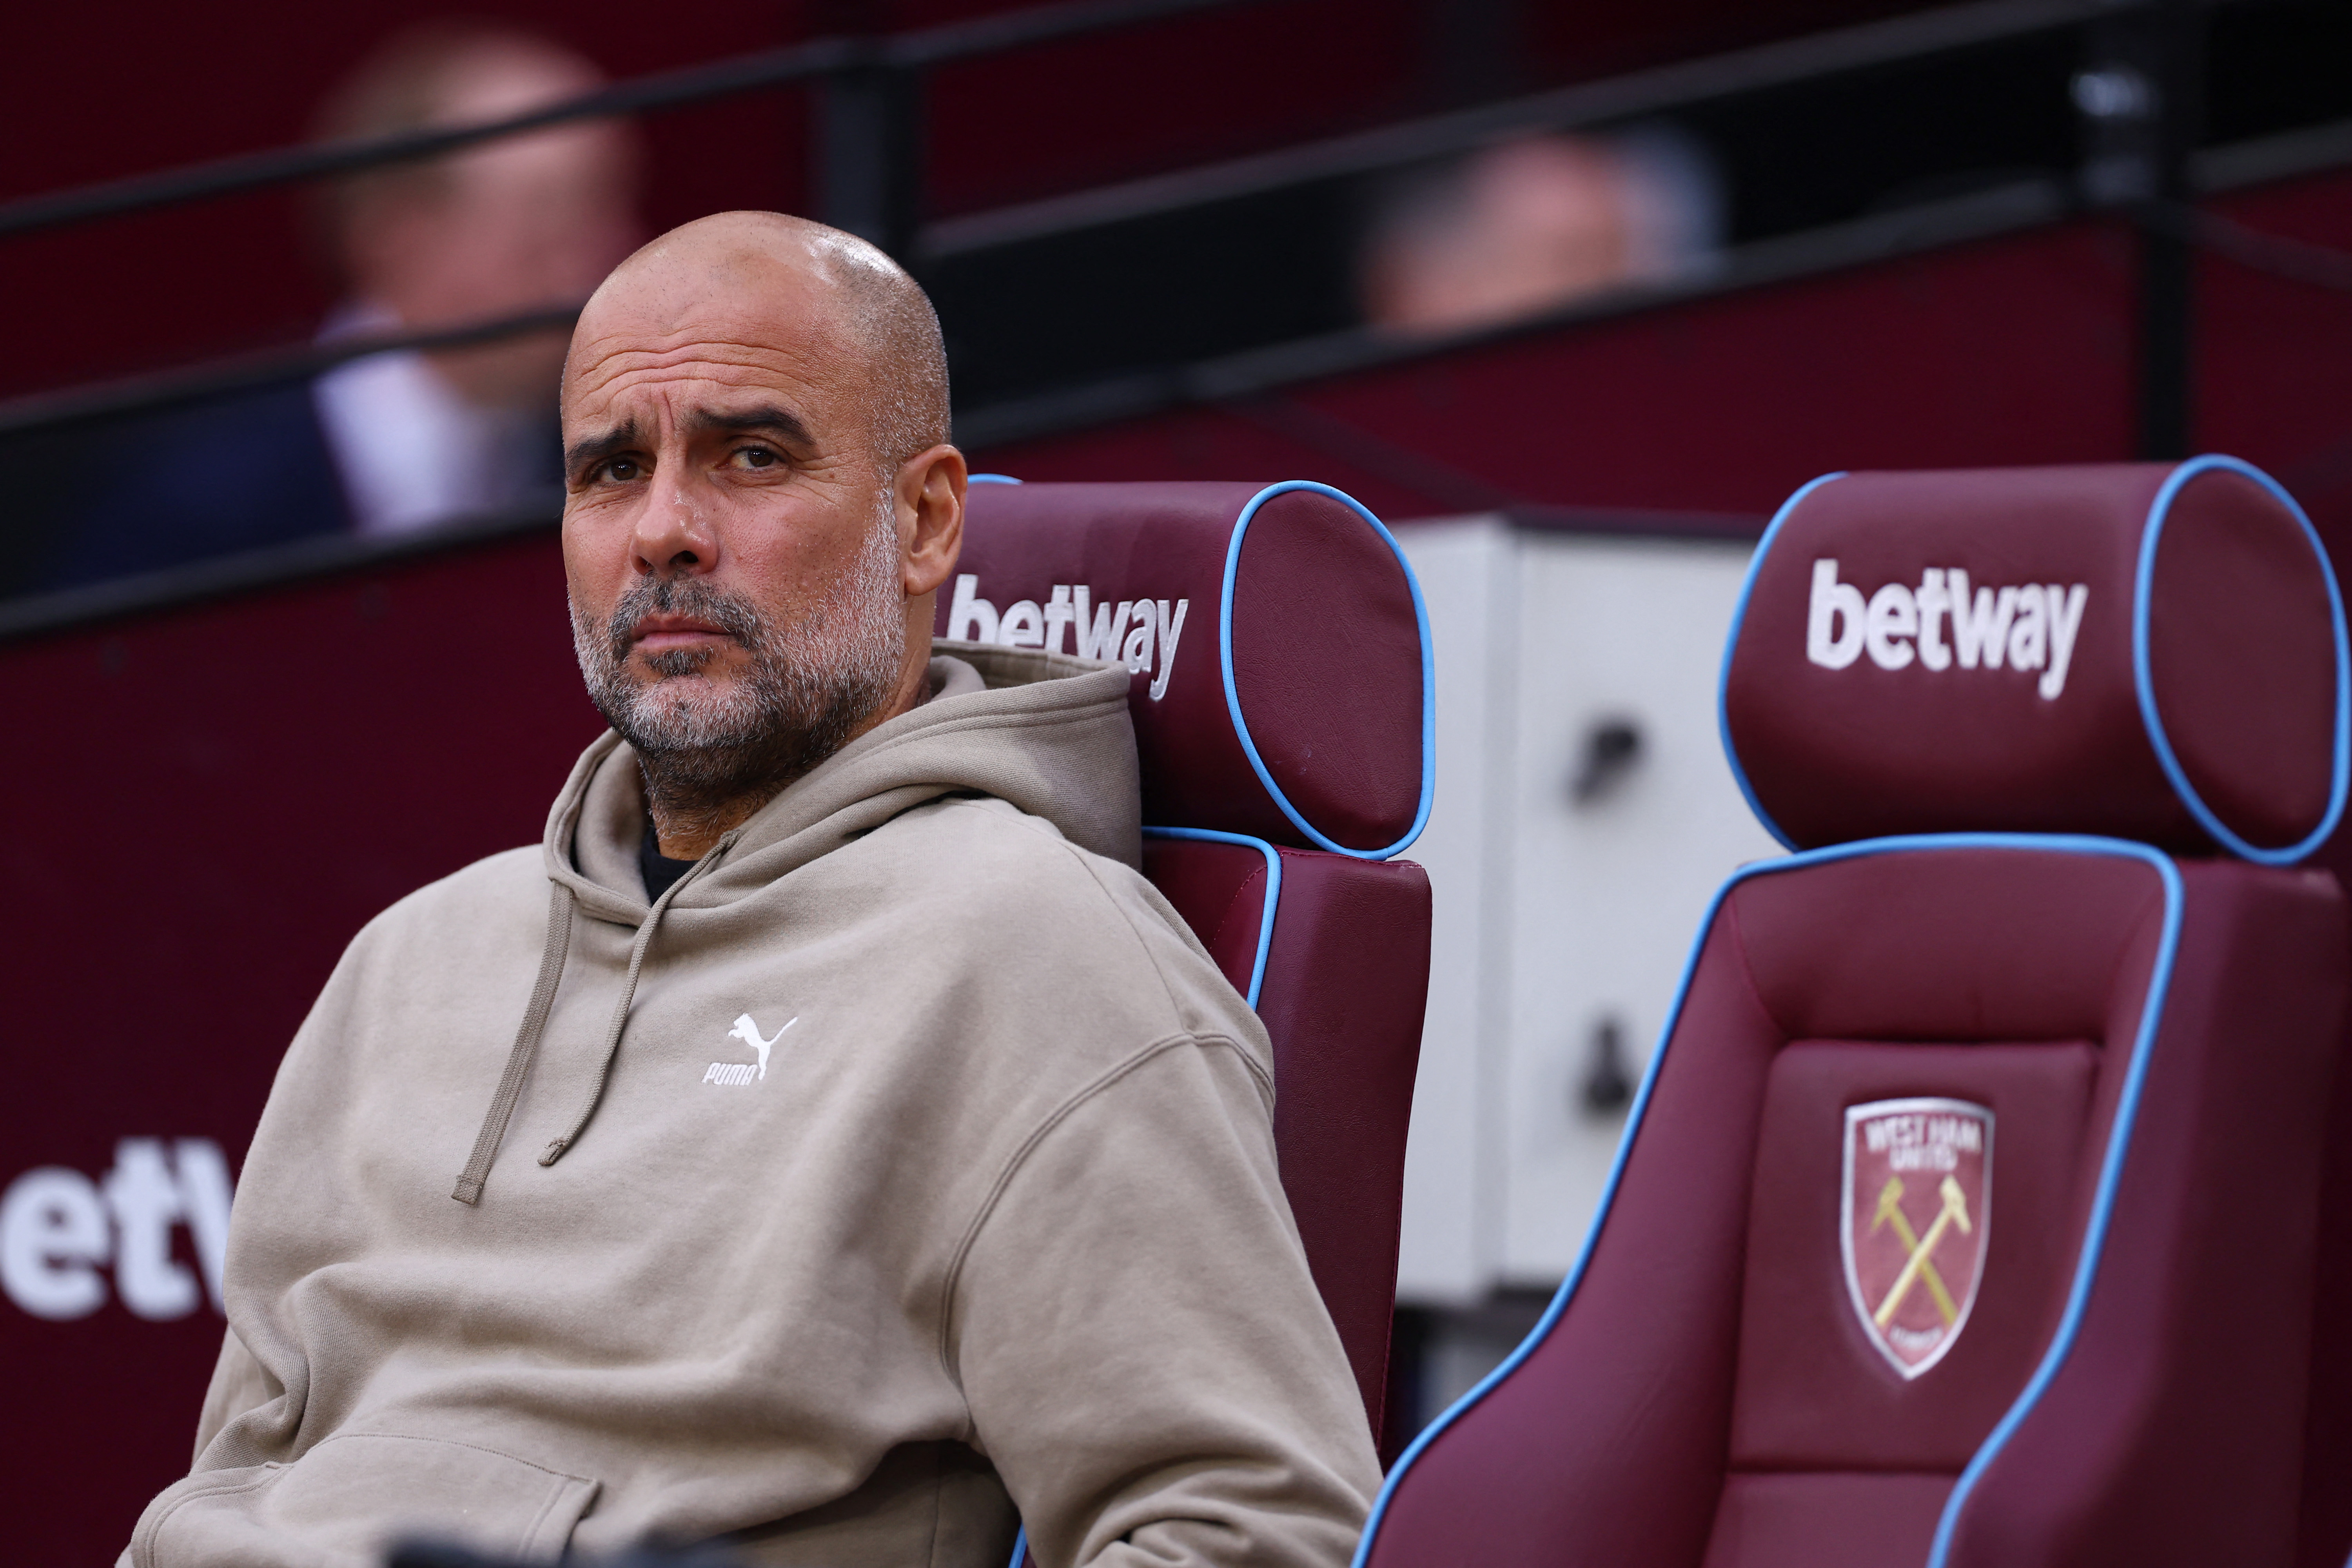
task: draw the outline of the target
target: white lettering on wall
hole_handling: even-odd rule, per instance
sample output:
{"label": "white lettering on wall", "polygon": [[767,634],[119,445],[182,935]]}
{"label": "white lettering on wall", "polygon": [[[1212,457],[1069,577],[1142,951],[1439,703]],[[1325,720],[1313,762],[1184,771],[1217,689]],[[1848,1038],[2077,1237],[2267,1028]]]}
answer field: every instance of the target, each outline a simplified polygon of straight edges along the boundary
{"label": "white lettering on wall", "polygon": [[945,634],[948,638],[1074,653],[1084,658],[1125,662],[1131,674],[1151,674],[1149,694],[1155,702],[1165,697],[1189,607],[1188,599],[1129,601],[1096,605],[1089,584],[1053,584],[1046,604],[1021,599],[1000,611],[992,602],[979,595],[977,574],[964,574],[956,577]]}
{"label": "white lettering on wall", "polygon": [[1858,586],[1840,581],[1834,558],[1813,562],[1807,620],[1807,658],[1828,669],[1845,669],[1865,651],[1878,668],[1895,671],[1916,663],[1928,671],[1989,669],[2039,670],[2038,694],[2053,701],[2063,691],[2087,601],[2088,584],[2027,584],[2016,586],[1973,586],[1965,569],[1924,567],[1916,589],[1899,582],[1882,584],[1866,601]]}
{"label": "white lettering on wall", "polygon": [[[17,1308],[35,1316],[59,1321],[85,1317],[104,1304],[108,1288],[99,1270],[111,1262],[116,1293],[132,1314],[153,1321],[184,1318],[207,1296],[216,1312],[222,1307],[222,1275],[233,1186],[222,1152],[211,1139],[178,1139],[167,1149],[160,1138],[127,1138],[119,1142],[113,1169],[99,1183],[63,1166],[40,1167],[19,1175],[0,1197],[0,1289]],[[202,1279],[172,1257],[173,1231],[184,1224],[189,1231]]]}

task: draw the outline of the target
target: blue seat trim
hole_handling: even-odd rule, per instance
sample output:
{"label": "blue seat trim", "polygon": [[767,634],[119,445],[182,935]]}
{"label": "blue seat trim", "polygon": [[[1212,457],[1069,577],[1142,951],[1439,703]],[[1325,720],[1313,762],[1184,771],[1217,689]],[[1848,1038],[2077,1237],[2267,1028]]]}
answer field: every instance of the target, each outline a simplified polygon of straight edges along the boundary
{"label": "blue seat trim", "polygon": [[[1314,481],[1293,480],[1272,484],[1251,498],[1238,515],[1230,538],[1222,583],[1219,619],[1219,650],[1223,684],[1231,721],[1251,767],[1279,810],[1311,843],[1328,851],[1360,859],[1385,860],[1405,850],[1423,831],[1433,806],[1434,781],[1434,670],[1429,620],[1418,578],[1392,534],[1367,507],[1336,488]],[[1359,849],[1341,845],[1322,833],[1297,810],[1273,778],[1255,746],[1242,709],[1235,683],[1232,642],[1234,601],[1239,560],[1247,530],[1259,510],[1275,497],[1297,490],[1319,494],[1339,501],[1361,518],[1393,553],[1409,586],[1420,641],[1422,697],[1421,784],[1415,816],[1407,831],[1395,842],[1379,849]]]}
{"label": "blue seat trim", "polygon": [[1353,1568],[1364,1568],[1391,1500],[1418,1458],[1444,1432],[1526,1362],[1559,1323],[1585,1274],[1609,1215],[1676,1028],[1705,944],[1726,897],[1746,879],[1846,859],[1893,853],[1979,848],[2087,855],[2139,860],[2157,870],[2165,892],[2164,920],[2130,1058],[2104,1152],[2095,1195],[2063,1317],[2037,1371],[1958,1477],[1939,1521],[1927,1568],[1943,1568],[1960,1513],[1979,1479],[2039,1402],[2072,1352],[2096,1278],[2178,950],[2183,903],[2182,879],[2171,858],[2143,844],[2091,836],[1968,833],[1894,837],[1829,847],[1740,868],[1717,892],[1706,910],[1682,973],[1662,1034],[1636,1094],[1593,1221],[1575,1263],[1535,1328],[1509,1357],[1420,1434],[1401,1456],[1378,1495],[1353,1560]]}
{"label": "blue seat trim", "polygon": [[1727,695],[1730,669],[1754,587],[1768,553],[1784,524],[1798,507],[1816,490],[1846,475],[1843,470],[1819,476],[1797,489],[1778,510],[1756,547],[1737,597],[1721,662],[1717,684],[1717,715],[1720,742],[1734,779],[1756,818],[1780,844],[1794,851],[1798,847],[1762,806],[1742,765],[1728,724]]}
{"label": "blue seat trim", "polygon": [[1014,477],[992,473],[974,473],[968,476],[967,484],[993,484],[1020,485],[1025,481]]}
{"label": "blue seat trim", "polygon": [[1281,891],[1282,871],[1278,852],[1274,845],[1261,838],[1210,829],[1147,826],[1141,830],[1146,837],[1218,843],[1255,848],[1264,857],[1269,880],[1263,904],[1258,938],[1245,1000],[1254,1012],[1257,1007],[1266,967]]}
{"label": "blue seat trim", "polygon": [[[2338,825],[2347,805],[2347,781],[2352,779],[2352,648],[2347,647],[2346,615],[2338,585],[2324,544],[2304,510],[2282,486],[2264,472],[2236,458],[2208,454],[2180,463],[2167,479],[2151,505],[2144,531],[2137,569],[2131,635],[2132,671],[2145,729],[2162,768],[2179,798],[2208,834],[2231,852],[2259,864],[2284,865],[2301,860],[2326,841]],[[2305,837],[2285,847],[2258,847],[2221,822],[2200,797],[2174,752],[2157,707],[2150,668],[2149,635],[2151,586],[2160,537],[2171,506],[2185,485],[2199,475],[2215,471],[2231,472],[2252,479],[2279,500],[2295,520],[2318,561],[2330,605],[2335,657],[2336,695],[2332,777],[2327,806],[2321,823]]]}

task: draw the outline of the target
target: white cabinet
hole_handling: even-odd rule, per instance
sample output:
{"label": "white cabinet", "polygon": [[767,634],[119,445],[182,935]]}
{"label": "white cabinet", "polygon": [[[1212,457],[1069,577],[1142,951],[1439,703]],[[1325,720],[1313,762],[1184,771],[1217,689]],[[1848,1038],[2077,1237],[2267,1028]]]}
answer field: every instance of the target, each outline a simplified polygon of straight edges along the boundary
{"label": "white cabinet", "polygon": [[[1560,531],[1479,519],[1402,526],[1395,531],[1423,586],[1438,668],[1437,794],[1427,832],[1408,854],[1429,868],[1434,900],[1433,973],[1406,1173],[1399,1299],[1412,1306],[1467,1306],[1501,1286],[1547,1286],[1565,1275],[1582,1242],[1623,1124],[1622,1099],[1648,1058],[1709,898],[1737,864],[1781,852],[1748,811],[1720,750],[1715,700],[1724,640],[1752,546],[1745,541]],[[1604,1034],[1622,1076],[1612,1084]]]}

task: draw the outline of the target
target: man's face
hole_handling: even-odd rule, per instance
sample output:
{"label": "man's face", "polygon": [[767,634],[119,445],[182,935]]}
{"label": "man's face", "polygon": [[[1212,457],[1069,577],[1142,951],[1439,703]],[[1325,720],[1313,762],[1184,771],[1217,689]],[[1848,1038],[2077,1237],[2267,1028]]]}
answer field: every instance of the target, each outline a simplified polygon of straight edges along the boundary
{"label": "man's face", "polygon": [[568,468],[563,545],[577,644],[593,698],[649,763],[669,765],[680,783],[715,795],[814,765],[886,701],[899,680],[907,644],[898,511],[872,447],[862,353],[839,321],[836,298],[808,273],[763,259],[653,266],[629,286],[606,290],[583,319],[566,374],[562,409]]}

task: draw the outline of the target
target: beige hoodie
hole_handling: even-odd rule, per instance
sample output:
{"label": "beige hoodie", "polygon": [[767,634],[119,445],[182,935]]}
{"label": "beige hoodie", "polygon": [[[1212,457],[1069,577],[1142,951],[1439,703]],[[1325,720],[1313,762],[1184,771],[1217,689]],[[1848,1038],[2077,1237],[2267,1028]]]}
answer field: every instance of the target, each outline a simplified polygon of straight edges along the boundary
{"label": "beige hoodie", "polygon": [[[495,856],[402,900],[356,938],[287,1054],[243,1173],[226,1262],[229,1332],[203,1418],[194,1472],[149,1505],[124,1560],[139,1568],[372,1564],[390,1537],[416,1532],[523,1555],[724,1536],[749,1563],[1002,1568],[1020,1514],[1043,1564],[1343,1564],[1379,1478],[1348,1363],[1312,1284],[1276,1173],[1265,1036],[1178,917],[1139,874],[1138,792],[1123,668],[1055,655],[950,644],[933,665],[934,700],[865,735],[773,800],[676,887],[651,922],[635,858],[644,813],[633,753],[609,734],[586,752],[552,811],[543,847]],[[520,1089],[476,1203],[451,1197],[504,1074]],[[593,1103],[593,1117],[551,1164],[542,1158]],[[625,1006],[633,951],[654,926]]]}

